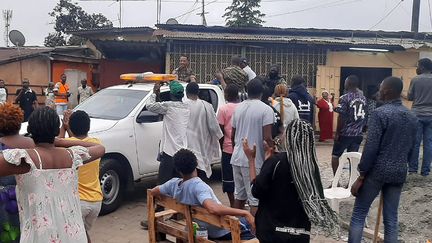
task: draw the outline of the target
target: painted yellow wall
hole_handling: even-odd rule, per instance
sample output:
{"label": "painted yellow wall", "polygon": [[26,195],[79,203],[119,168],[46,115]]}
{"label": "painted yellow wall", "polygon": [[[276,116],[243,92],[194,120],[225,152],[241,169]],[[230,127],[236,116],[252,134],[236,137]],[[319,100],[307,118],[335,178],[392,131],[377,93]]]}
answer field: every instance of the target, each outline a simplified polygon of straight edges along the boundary
{"label": "painted yellow wall", "polygon": [[[326,65],[318,67],[317,74],[317,79],[315,96],[319,98],[321,91],[325,89],[332,91],[336,94],[335,105],[338,103],[340,82],[340,67],[357,67],[380,68],[392,68],[392,75],[399,77],[404,81],[404,95],[406,95],[411,80],[415,75],[416,64],[420,57],[420,52],[415,50],[409,50],[390,53],[348,52],[335,52],[329,51],[327,54],[327,58]],[[335,114],[333,125],[336,130],[337,114]],[[405,105],[409,107],[411,106],[411,102],[403,100]],[[316,115],[316,130],[319,130],[318,122],[318,118]],[[318,113],[318,108],[316,114]]]}
{"label": "painted yellow wall", "polygon": [[397,68],[404,68],[415,67],[417,62],[419,58],[419,52],[413,51],[400,51],[392,53],[380,53],[358,52],[333,52],[329,51],[327,54],[327,59],[326,66],[339,67],[356,67]]}

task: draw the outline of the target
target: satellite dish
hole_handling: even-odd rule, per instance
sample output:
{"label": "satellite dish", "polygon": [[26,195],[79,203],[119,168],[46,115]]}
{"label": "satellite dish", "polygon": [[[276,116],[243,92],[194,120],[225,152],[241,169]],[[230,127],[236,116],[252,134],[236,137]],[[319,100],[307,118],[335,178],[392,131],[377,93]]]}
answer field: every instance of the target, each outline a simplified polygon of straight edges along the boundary
{"label": "satellite dish", "polygon": [[25,42],[25,38],[23,34],[20,31],[16,30],[11,30],[9,33],[9,38],[10,40],[15,46],[20,47],[24,46]]}
{"label": "satellite dish", "polygon": [[167,24],[176,25],[174,24],[179,24],[177,20],[174,18],[169,18],[166,23]]}

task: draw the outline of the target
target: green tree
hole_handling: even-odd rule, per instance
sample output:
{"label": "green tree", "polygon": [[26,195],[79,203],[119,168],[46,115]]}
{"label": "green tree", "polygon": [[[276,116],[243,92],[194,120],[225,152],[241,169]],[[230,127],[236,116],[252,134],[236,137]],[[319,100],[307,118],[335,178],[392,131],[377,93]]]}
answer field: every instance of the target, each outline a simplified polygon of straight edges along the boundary
{"label": "green tree", "polygon": [[259,9],[261,0],[233,0],[232,5],[226,8],[226,12],[223,16],[226,20],[226,25],[232,27],[256,27],[261,26],[265,22],[261,19],[265,16]]}
{"label": "green tree", "polygon": [[101,14],[89,14],[85,12],[82,8],[75,3],[71,2],[71,0],[60,0],[58,4],[54,7],[53,11],[48,14],[54,18],[54,28],[55,32],[48,35],[45,39],[44,45],[50,47],[68,45],[79,45],[84,43],[85,39],[75,36],[68,34],[69,31],[83,30],[88,29],[92,29],[106,27],[112,27],[113,25],[111,21]]}

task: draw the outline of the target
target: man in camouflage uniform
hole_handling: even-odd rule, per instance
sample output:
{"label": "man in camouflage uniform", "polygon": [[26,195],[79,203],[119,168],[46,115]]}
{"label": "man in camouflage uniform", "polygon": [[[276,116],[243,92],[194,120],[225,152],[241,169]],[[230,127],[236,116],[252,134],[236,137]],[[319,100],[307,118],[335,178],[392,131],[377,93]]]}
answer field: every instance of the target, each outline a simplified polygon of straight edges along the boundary
{"label": "man in camouflage uniform", "polygon": [[189,60],[187,56],[183,55],[181,55],[179,60],[180,66],[173,71],[173,75],[174,74],[178,76],[178,80],[181,81],[189,83],[190,82],[195,82],[195,75],[192,69],[190,68],[189,67]]}
{"label": "man in camouflage uniform", "polygon": [[237,56],[233,56],[231,60],[231,66],[230,66],[226,68],[222,71],[222,78],[221,82],[223,79],[222,86],[223,84],[223,87],[225,82],[225,86],[231,83],[237,86],[238,86],[240,92],[241,92],[245,91],[245,87],[247,82],[248,82],[248,76],[246,72],[240,67],[241,61],[241,57]]}

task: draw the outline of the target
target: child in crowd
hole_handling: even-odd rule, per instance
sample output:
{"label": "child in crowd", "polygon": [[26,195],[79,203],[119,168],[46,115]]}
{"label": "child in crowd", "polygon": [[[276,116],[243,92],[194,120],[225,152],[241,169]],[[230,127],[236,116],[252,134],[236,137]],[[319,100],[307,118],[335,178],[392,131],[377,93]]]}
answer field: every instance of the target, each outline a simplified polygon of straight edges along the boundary
{"label": "child in crowd", "polygon": [[[100,159],[98,159],[79,167],[78,175],[78,188],[80,199],[81,208],[83,220],[89,243],[91,242],[88,233],[92,226],[95,222],[100,212],[103,198],[99,178]],[[100,139],[89,137],[88,134],[90,127],[90,119],[87,113],[79,110],[72,113],[69,109],[64,115],[63,124],[60,134],[61,137],[64,137],[66,130],[70,136],[69,140],[80,140],[85,142],[89,142],[97,144],[101,144]]]}
{"label": "child in crowd", "polygon": [[[172,197],[180,203],[195,206],[201,206],[205,208],[210,212],[217,215],[228,215],[241,217],[241,239],[246,240],[254,238],[254,236],[249,231],[245,221],[254,229],[254,218],[248,211],[225,206],[220,202],[211,188],[197,176],[197,159],[193,152],[186,149],[181,149],[173,155],[174,167],[183,178],[174,178],[163,184],[152,189],[151,193],[156,196],[161,194],[167,196]],[[208,231],[208,235],[210,239],[227,240],[232,239],[229,231],[209,225],[203,222],[197,222],[201,227],[205,227]]]}
{"label": "child in crowd", "polygon": [[44,94],[46,99],[45,100],[45,105],[50,108],[55,109],[55,100],[54,87],[54,83],[49,81],[48,86],[44,91]]}

